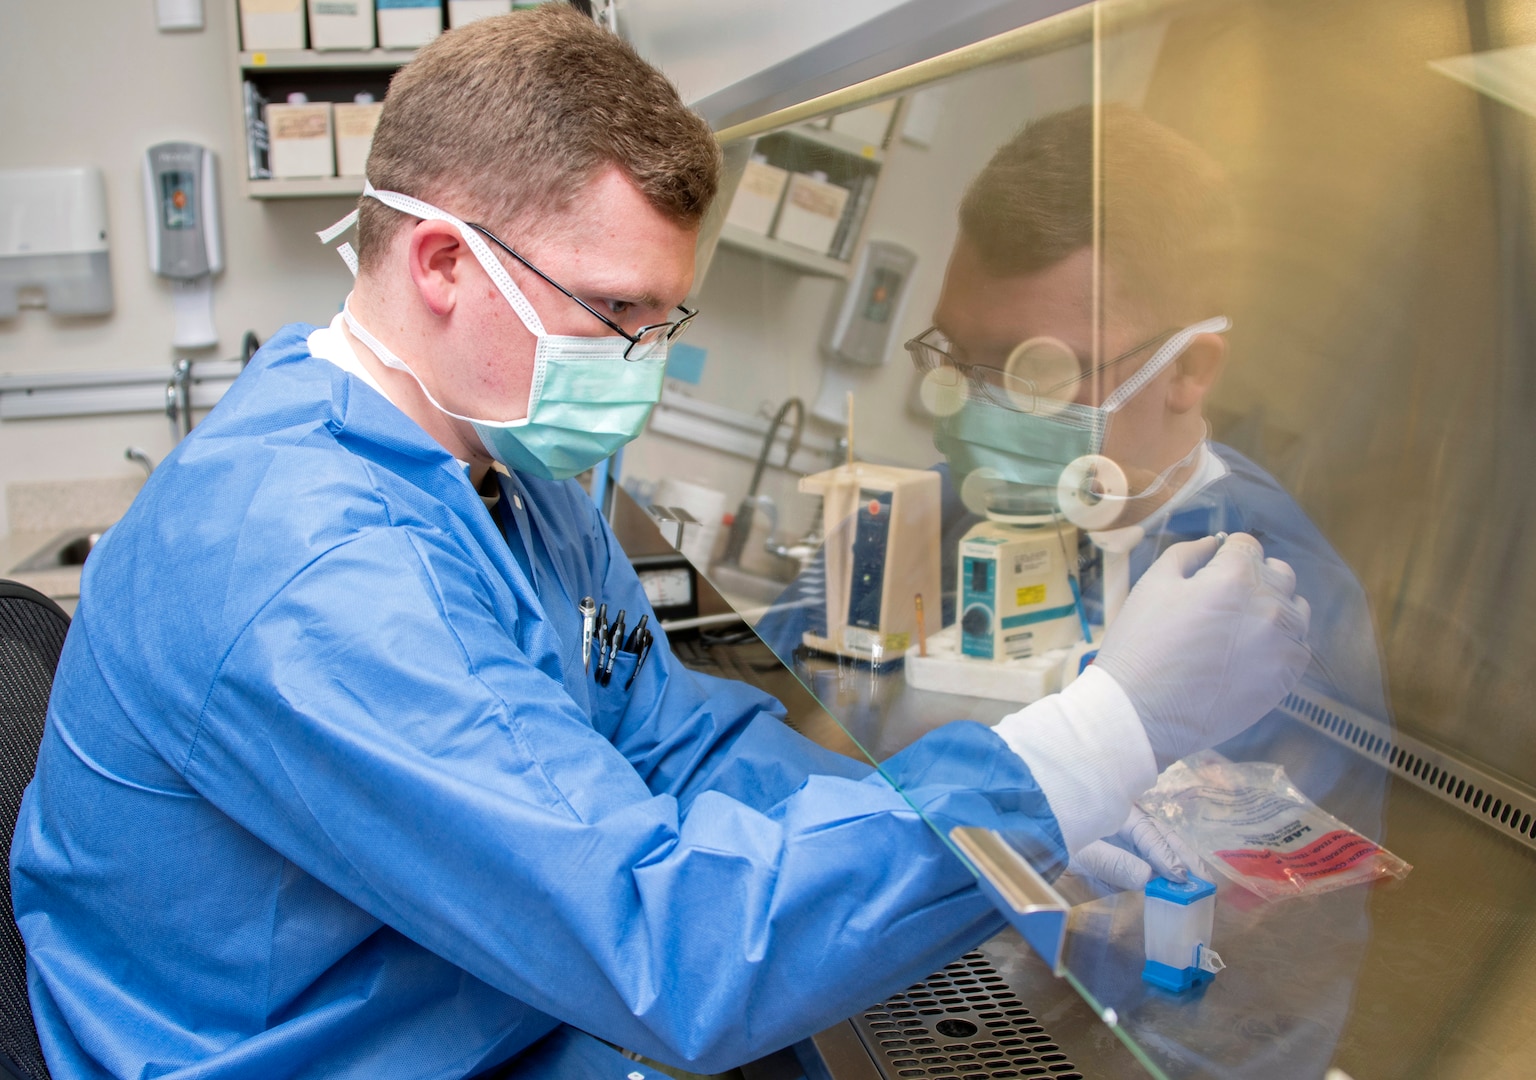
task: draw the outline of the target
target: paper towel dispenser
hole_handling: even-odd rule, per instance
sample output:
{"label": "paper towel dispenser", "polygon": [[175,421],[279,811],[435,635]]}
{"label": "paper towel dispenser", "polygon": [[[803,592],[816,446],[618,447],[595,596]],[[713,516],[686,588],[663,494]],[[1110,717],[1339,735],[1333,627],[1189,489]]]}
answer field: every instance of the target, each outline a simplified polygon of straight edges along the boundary
{"label": "paper towel dispenser", "polygon": [[37,293],[50,311],[58,315],[105,315],[114,309],[109,262],[106,199],[103,175],[99,169],[82,167],[0,169],[0,320],[17,316],[24,291]]}

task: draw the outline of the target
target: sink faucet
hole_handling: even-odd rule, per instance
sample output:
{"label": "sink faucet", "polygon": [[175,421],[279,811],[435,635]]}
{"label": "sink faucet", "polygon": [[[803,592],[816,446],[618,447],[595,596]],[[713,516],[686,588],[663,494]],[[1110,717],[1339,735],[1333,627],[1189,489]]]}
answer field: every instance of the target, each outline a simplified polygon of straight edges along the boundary
{"label": "sink faucet", "polygon": [[780,406],[769,425],[757,459],[747,493],[740,505],[734,518],[722,561],[731,564],[738,564],[751,531],[752,521],[759,506],[766,503],[762,508],[773,515],[772,501],[766,496],[759,496],[758,489],[773,445],[789,411],[793,409],[795,413],[794,425],[786,444],[784,467],[789,468],[802,438],[805,415],[803,401],[797,397],[790,397]]}
{"label": "sink faucet", "polygon": [[190,433],[193,425],[192,410],[193,360],[184,357],[176,363],[173,374],[166,387],[166,414],[170,421],[174,438],[178,441]]}
{"label": "sink faucet", "polygon": [[139,464],[145,471],[147,478],[152,474],[156,466],[152,459],[140,448],[136,446],[130,446],[125,449],[124,456],[126,460],[133,461]]}

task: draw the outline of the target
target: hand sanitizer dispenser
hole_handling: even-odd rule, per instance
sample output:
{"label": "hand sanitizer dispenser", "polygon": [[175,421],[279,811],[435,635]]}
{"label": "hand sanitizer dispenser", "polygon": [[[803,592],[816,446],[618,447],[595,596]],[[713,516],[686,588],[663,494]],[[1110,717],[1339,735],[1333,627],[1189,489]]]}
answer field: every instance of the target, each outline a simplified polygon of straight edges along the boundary
{"label": "hand sanitizer dispenser", "polygon": [[108,252],[105,184],[99,168],[29,168],[0,170],[0,319],[17,317],[24,291],[36,293],[42,301],[28,306],[44,306],[58,316],[110,315],[114,305]]}
{"label": "hand sanitizer dispenser", "polygon": [[189,142],[166,142],[147,149],[143,165],[150,266],[154,272],[172,281],[175,318],[173,345],[179,348],[207,348],[217,343],[212,306],[212,278],[223,266],[218,224],[218,208],[214,155],[206,148]]}

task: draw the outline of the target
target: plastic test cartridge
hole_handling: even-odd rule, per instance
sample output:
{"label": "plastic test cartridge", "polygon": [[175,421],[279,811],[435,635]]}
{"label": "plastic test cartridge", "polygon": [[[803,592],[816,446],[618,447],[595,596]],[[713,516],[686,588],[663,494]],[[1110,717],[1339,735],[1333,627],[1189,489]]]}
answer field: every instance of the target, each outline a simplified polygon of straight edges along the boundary
{"label": "plastic test cartridge", "polygon": [[1174,882],[1162,877],[1155,877],[1145,886],[1144,927],[1146,960],[1142,973],[1143,981],[1173,992],[1183,992],[1210,982],[1225,965],[1210,945],[1214,922],[1216,886],[1190,874],[1185,883]]}

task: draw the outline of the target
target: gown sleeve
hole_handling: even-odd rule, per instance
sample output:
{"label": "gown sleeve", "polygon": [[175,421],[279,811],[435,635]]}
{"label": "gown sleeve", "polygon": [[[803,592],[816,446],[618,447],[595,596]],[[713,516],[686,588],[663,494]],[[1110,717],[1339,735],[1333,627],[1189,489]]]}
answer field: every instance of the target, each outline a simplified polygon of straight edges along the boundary
{"label": "gown sleeve", "polygon": [[[375,917],[496,988],[614,1043],[709,1072],[788,1044],[916,980],[999,929],[1003,924],[938,834],[956,822],[998,828],[1060,861],[1063,841],[1048,803],[1021,760],[987,728],[966,721],[948,725],[863,777],[815,770],[808,756],[787,773],[768,759],[784,750],[778,736],[754,733],[755,723],[778,723],[757,699],[728,702],[729,691],[695,680],[657,692],[674,675],[660,640],[629,707],[649,701],[644,724],[617,723],[614,742],[570,699],[559,678],[518,651],[470,573],[428,534],[379,528],[333,548],[288,581],[236,635],[185,745],[181,770],[201,795],[288,860]],[[686,729],[717,708],[726,734],[666,743],[670,728]]]}

